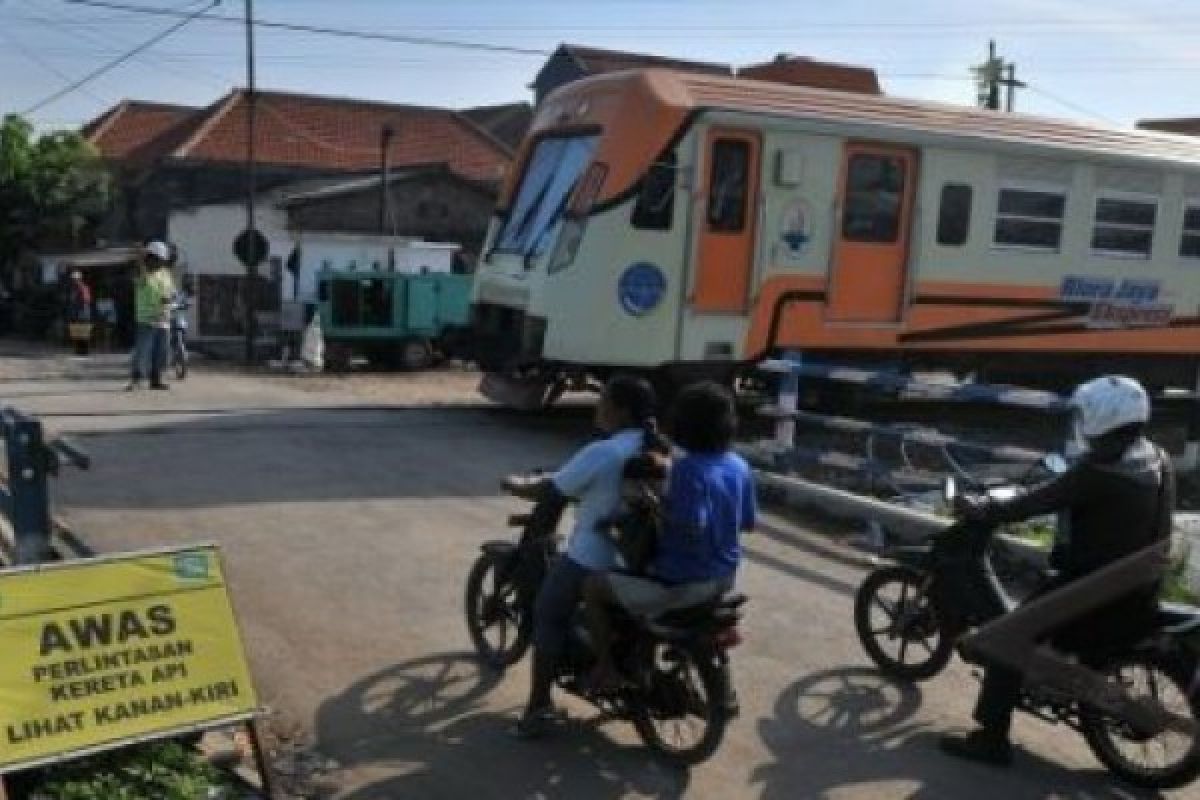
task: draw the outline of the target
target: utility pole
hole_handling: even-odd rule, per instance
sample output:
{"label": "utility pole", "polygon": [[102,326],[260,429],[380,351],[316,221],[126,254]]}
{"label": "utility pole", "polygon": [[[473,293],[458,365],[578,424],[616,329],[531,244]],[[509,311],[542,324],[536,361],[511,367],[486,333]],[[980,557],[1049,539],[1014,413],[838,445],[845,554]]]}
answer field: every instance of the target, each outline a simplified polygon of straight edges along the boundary
{"label": "utility pole", "polygon": [[[246,231],[256,231],[255,209],[256,199],[256,166],[255,137],[256,107],[257,103],[255,73],[253,0],[245,0],[246,71],[247,77],[246,110]],[[244,296],[245,312],[245,359],[247,364],[254,363],[257,321],[256,317],[258,264],[251,264],[247,266]]]}
{"label": "utility pole", "polygon": [[973,68],[978,88],[977,100],[980,107],[993,110],[999,110],[999,85],[1003,68],[1003,62],[996,56],[996,48],[994,40],[989,40],[989,52],[987,60],[982,64]]}
{"label": "utility pole", "polygon": [[1001,82],[1006,86],[1006,112],[1013,112],[1015,103],[1015,89],[1027,87],[1025,83],[1016,79],[1016,67],[1015,63],[1009,62],[1006,67],[1006,77]]}
{"label": "utility pole", "polygon": [[381,234],[387,234],[389,229],[390,209],[390,146],[395,133],[393,126],[389,123],[385,123],[381,130],[380,151],[380,185],[379,208],[379,230]]}
{"label": "utility pole", "polygon": [[977,101],[980,107],[993,110],[1000,110],[1000,90],[1002,86],[1006,88],[1005,111],[1013,112],[1015,104],[1015,89],[1026,87],[1025,83],[1016,79],[1016,63],[1007,62],[997,54],[994,40],[990,40],[988,58],[984,63],[972,68],[978,87]]}

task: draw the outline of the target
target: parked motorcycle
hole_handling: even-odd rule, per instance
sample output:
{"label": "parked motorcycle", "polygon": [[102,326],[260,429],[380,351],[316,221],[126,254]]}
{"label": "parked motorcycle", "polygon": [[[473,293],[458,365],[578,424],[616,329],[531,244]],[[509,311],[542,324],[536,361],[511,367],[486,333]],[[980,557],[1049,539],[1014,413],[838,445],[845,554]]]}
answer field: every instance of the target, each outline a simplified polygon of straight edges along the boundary
{"label": "parked motorcycle", "polygon": [[[578,608],[555,683],[562,689],[585,699],[611,717],[630,721],[646,745],[676,763],[693,766],[714,754],[736,707],[730,677],[728,651],[742,640],[737,626],[745,596],[729,594],[698,606],[673,611],[646,621],[615,610],[613,656],[622,678],[620,689],[595,693],[585,685],[597,661],[582,613]],[[535,600],[553,559],[557,557],[561,537],[539,535],[531,528],[528,515],[511,517],[510,524],[523,530],[518,541],[487,541],[468,576],[466,587],[466,621],[475,649],[489,666],[502,670],[520,661],[531,643]]]}
{"label": "parked motorcycle", "polygon": [[[1054,723],[1063,723],[1081,734],[1094,754],[1114,775],[1134,785],[1158,789],[1174,788],[1193,782],[1200,770],[1200,608],[1162,603],[1155,628],[1144,639],[1106,658],[1095,670],[1057,655],[1049,646],[1034,647],[1022,669],[1026,681],[1018,710]],[[855,628],[868,657],[887,675],[909,682],[925,681],[939,674],[951,660],[957,645],[961,655],[973,664],[985,661],[977,647],[966,647],[988,634],[971,635],[984,625],[1014,611],[1016,605],[990,568],[989,553],[995,531],[977,523],[957,522],[922,546],[889,547],[884,556],[892,562],[869,573],[855,596]],[[946,483],[946,501],[952,504],[959,490],[952,480]],[[1049,460],[1044,466],[1054,472],[1066,467],[1060,461]],[[1029,666],[1036,659],[1039,669]]]}

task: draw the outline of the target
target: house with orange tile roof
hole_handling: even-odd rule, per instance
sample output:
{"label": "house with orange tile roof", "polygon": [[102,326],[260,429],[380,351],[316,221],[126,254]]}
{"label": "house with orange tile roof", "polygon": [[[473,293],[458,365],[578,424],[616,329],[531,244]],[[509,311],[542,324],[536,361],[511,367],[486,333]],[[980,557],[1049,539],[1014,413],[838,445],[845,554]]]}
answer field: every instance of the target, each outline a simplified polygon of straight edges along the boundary
{"label": "house with orange tile roof", "polygon": [[[390,129],[385,157],[393,168],[437,164],[468,180],[497,184],[512,161],[513,125],[520,126],[520,111],[473,109],[464,113],[448,109],[272,91],[258,91],[255,146],[260,188],[267,190],[305,179],[360,176],[376,172],[384,156],[383,130]],[[125,100],[84,126],[83,132],[117,174],[122,198],[105,232],[110,240],[133,241],[165,235],[169,211],[233,198],[243,191],[246,141],[247,92],[238,88],[203,109]],[[491,133],[487,124],[500,125],[501,135]]]}

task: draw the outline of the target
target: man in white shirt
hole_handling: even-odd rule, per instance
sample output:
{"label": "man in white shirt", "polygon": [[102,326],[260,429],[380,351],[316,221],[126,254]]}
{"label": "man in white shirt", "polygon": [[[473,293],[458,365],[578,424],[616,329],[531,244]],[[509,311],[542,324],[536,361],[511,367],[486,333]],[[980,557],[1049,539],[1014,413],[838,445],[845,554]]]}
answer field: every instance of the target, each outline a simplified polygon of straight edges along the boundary
{"label": "man in white shirt", "polygon": [[656,401],[652,387],[645,379],[619,375],[608,382],[597,409],[597,425],[607,436],[582,448],[546,482],[536,489],[540,505],[560,510],[569,500],[576,501],[575,523],[568,541],[567,550],[554,564],[539,590],[534,615],[534,654],[530,695],[515,732],[522,738],[535,738],[545,733],[548,724],[557,717],[551,695],[556,671],[587,576],[616,567],[617,554],[614,542],[603,529],[620,505],[622,473],[625,463],[642,449],[648,424],[652,424]]}

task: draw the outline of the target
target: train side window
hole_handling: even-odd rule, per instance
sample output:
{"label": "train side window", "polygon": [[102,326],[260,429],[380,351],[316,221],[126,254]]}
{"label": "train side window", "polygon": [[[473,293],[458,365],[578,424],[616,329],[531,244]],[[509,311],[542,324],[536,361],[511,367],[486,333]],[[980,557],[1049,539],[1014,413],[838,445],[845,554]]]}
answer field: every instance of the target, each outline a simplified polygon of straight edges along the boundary
{"label": "train side window", "polygon": [[1150,258],[1157,212],[1157,200],[1146,198],[1133,198],[1114,196],[1102,196],[1097,198],[1091,248],[1096,254],[1120,257]]}
{"label": "train side window", "polygon": [[1047,189],[1002,188],[999,193],[994,239],[996,245],[1054,251],[1060,250],[1066,206],[1066,192]]}
{"label": "train side window", "polygon": [[1183,234],[1180,249],[1180,256],[1187,258],[1200,259],[1200,204],[1188,205],[1185,211]]}
{"label": "train side window", "polygon": [[970,223],[973,189],[966,184],[947,183],[942,187],[937,234],[937,244],[945,246],[963,246],[968,238]]}
{"label": "train side window", "polygon": [[842,220],[842,238],[849,241],[876,243],[891,243],[898,241],[905,188],[906,169],[905,160],[889,155],[860,153],[851,156],[848,163]]}
{"label": "train side window", "polygon": [[632,214],[631,223],[635,228],[650,230],[670,230],[673,221],[677,166],[677,160],[675,152],[670,152],[651,166],[642,179],[641,186]]}
{"label": "train side window", "polygon": [[745,226],[750,148],[750,143],[739,139],[718,139],[713,142],[707,217],[710,230],[720,232],[740,232]]}

